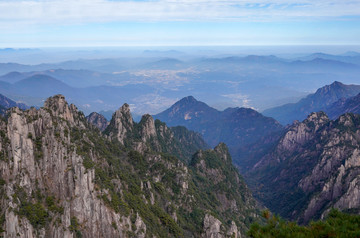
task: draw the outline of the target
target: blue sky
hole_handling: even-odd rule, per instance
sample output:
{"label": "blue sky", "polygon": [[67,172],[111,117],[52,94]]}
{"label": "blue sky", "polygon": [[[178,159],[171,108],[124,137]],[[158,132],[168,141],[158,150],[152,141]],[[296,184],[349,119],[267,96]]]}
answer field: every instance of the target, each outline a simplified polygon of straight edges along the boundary
{"label": "blue sky", "polygon": [[1,0],[0,5],[0,47],[12,47],[97,46],[158,46],[227,45],[360,45],[360,0],[242,0],[238,1],[228,0],[162,0],[140,1],[78,0]]}

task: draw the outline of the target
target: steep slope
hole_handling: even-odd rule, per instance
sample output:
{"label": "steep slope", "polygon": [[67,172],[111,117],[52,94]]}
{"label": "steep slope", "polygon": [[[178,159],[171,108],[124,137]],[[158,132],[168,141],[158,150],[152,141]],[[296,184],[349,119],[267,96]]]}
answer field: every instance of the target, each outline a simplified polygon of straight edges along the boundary
{"label": "steep slope", "polygon": [[92,112],[86,117],[87,121],[97,127],[100,131],[104,131],[105,129],[109,124],[109,123],[106,118],[102,115],[98,113],[94,112]]}
{"label": "steep slope", "polygon": [[3,114],[7,111],[6,110],[12,107],[18,107],[23,110],[28,108],[29,107],[22,103],[17,103],[14,101],[8,98],[1,94],[0,95],[0,105],[1,109],[0,110],[0,114],[5,115]]}
{"label": "steep slope", "polygon": [[325,110],[331,119],[336,119],[341,115],[348,112],[358,114],[360,114],[360,94],[357,95],[346,99],[347,98],[343,98],[334,103]]}
{"label": "steep slope", "polygon": [[[180,100],[168,109],[161,113],[154,116],[172,126],[179,125],[184,126],[191,130],[201,133],[205,140],[210,146],[214,146],[221,142],[227,143],[235,162],[243,167],[247,165],[242,162],[247,154],[247,147],[252,144],[265,137],[274,136],[281,132],[283,128],[278,122],[271,118],[264,116],[252,109],[248,108],[229,108],[223,111],[218,111],[190,96]],[[269,141],[264,140],[264,144]]]}
{"label": "steep slope", "polygon": [[323,216],[333,207],[343,210],[351,210],[359,214],[360,208],[359,190],[358,186],[360,177],[359,163],[360,159],[360,115],[350,114],[344,114],[335,121],[331,121],[324,112],[310,114],[307,119],[302,122],[293,124],[280,139],[274,148],[264,156],[260,160],[246,176],[252,187],[256,192],[256,196],[273,211],[285,217],[306,223],[312,219],[317,219]]}
{"label": "steep slope", "polygon": [[133,121],[129,106],[128,104],[124,104],[120,109],[115,112],[109,125],[104,132],[110,139],[115,139],[125,146],[132,148],[142,153],[150,151],[168,153],[174,155],[187,163],[198,149],[203,149],[208,148],[207,144],[204,141],[196,132],[189,131],[185,128],[170,128],[164,123],[159,120],[154,120],[152,116],[148,114],[143,115],[139,123]]}
{"label": "steep slope", "polygon": [[283,124],[289,124],[296,120],[303,120],[312,112],[323,111],[332,104],[342,98],[348,98],[357,95],[360,91],[360,85],[346,85],[336,81],[334,83],[325,86],[319,89],[313,94],[308,95],[307,97],[302,99],[296,103],[288,104],[263,111],[263,114],[274,118]]}
{"label": "steep slope", "polygon": [[181,125],[193,130],[200,127],[204,124],[209,123],[215,120],[220,116],[220,112],[204,103],[196,100],[193,96],[189,96],[180,100],[173,105],[168,109],[154,116],[154,118],[158,119],[165,122],[170,126],[176,126]]}
{"label": "steep slope", "polygon": [[[202,170],[197,171],[195,162],[188,166],[173,155],[163,153],[166,148],[168,152],[174,150],[171,137],[172,133],[163,123],[154,121],[149,115],[145,115],[140,123],[133,123],[129,109],[126,104],[115,113],[104,135],[86,120],[85,116],[72,104],[69,106],[62,95],[57,95],[46,100],[43,108],[24,111],[14,107],[6,120],[0,120],[0,224],[2,235],[6,237],[151,237],[208,237],[208,233],[216,237],[238,237],[246,232],[250,221],[254,219],[258,213],[255,202],[234,168],[225,146],[221,145],[212,152],[206,152],[202,159],[220,163],[216,171],[218,177],[224,181],[218,192],[223,193],[230,192],[241,196],[220,198],[211,188],[203,192],[203,188],[216,186],[211,179],[201,179]],[[228,201],[232,208],[225,210],[212,205],[221,202]],[[201,187],[196,183],[202,183]]]}

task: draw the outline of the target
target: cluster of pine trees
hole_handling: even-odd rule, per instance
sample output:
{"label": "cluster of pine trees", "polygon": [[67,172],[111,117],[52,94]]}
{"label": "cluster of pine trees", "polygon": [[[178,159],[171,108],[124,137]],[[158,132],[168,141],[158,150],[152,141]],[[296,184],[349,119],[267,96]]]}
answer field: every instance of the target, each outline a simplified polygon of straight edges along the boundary
{"label": "cluster of pine trees", "polygon": [[307,226],[301,226],[294,222],[286,221],[278,216],[270,214],[269,210],[264,211],[262,215],[266,220],[265,224],[261,225],[258,223],[253,223],[248,233],[249,236],[255,238],[273,237],[280,238],[324,238],[337,237],[356,238],[360,237],[360,216],[341,212],[333,208],[329,213],[326,219],[314,222],[310,222]]}

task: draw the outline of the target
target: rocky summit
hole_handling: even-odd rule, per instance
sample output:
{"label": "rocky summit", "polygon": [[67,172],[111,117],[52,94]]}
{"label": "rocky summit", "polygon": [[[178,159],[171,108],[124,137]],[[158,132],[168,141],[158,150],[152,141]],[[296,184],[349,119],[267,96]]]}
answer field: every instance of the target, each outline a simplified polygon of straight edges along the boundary
{"label": "rocky summit", "polygon": [[85,118],[89,121],[88,122],[96,126],[99,130],[104,131],[109,124],[109,123],[106,118],[102,115],[96,112],[92,112]]}
{"label": "rocky summit", "polygon": [[[212,150],[203,149],[204,141],[198,141],[198,135],[188,131],[184,128],[173,129],[145,114],[138,124],[133,121],[127,103],[114,113],[113,117],[103,133],[90,123],[74,104],[69,105],[61,94],[47,99],[43,107],[39,109],[32,108],[25,111],[15,107],[10,110],[8,116],[0,119],[0,225],[1,235],[7,237],[243,237],[252,221],[258,218],[258,206],[249,191],[242,178],[232,164],[228,150],[224,144],[220,144]],[[189,137],[188,144],[181,142]]]}

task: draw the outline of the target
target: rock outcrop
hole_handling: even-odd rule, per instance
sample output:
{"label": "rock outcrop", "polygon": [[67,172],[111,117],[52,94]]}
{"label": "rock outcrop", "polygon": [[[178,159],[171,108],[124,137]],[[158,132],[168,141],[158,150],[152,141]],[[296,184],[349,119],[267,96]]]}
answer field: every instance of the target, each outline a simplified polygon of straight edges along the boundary
{"label": "rock outcrop", "polygon": [[96,112],[91,112],[86,118],[88,122],[92,124],[96,127],[101,131],[104,131],[109,124],[109,123],[106,118],[102,115]]}

